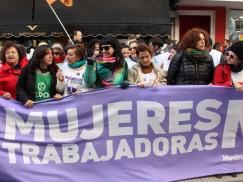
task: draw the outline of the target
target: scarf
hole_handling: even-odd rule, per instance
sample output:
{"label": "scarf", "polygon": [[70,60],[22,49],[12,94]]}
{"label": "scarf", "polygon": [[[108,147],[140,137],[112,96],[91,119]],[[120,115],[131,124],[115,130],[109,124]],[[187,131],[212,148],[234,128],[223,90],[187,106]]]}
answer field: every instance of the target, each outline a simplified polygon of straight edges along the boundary
{"label": "scarf", "polygon": [[56,64],[63,63],[64,59],[64,58],[60,56],[61,57],[57,57],[53,58],[53,59]]}
{"label": "scarf", "polygon": [[118,85],[122,83],[126,78],[125,78],[127,74],[127,70],[125,66],[122,67],[118,66],[118,62],[117,62],[115,57],[99,57],[101,58],[97,58],[97,70],[99,77],[101,81],[101,85],[104,87],[106,87],[114,85]]}
{"label": "scarf", "polygon": [[205,50],[203,51],[190,48],[187,48],[185,51],[185,52],[187,55],[195,60],[204,60],[208,57],[209,53],[209,52]]}
{"label": "scarf", "polygon": [[86,60],[85,59],[83,60],[81,59],[72,64],[68,64],[69,67],[74,69],[77,68],[78,68],[84,65],[85,63],[86,65]]}

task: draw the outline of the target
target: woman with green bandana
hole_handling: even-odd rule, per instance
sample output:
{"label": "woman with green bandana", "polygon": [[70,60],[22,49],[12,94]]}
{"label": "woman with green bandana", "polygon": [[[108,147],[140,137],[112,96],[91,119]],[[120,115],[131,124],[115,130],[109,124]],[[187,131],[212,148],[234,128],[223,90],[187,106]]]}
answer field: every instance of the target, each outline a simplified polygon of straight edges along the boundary
{"label": "woman with green bandana", "polygon": [[53,62],[53,57],[51,49],[47,45],[43,45],[36,48],[32,58],[29,64],[23,69],[18,81],[16,89],[17,93],[17,99],[21,102],[28,108],[32,108],[36,101],[40,101],[52,98],[59,100],[63,97],[57,92],[56,87],[57,80],[56,75],[58,68],[54,61]]}
{"label": "woman with green bandana", "polygon": [[174,57],[170,63],[167,78],[167,84],[170,85],[207,85],[211,83],[213,79],[214,71],[214,65],[213,60],[208,51],[209,43],[209,37],[208,33],[201,29],[196,28],[188,31],[183,37],[179,43],[178,48],[178,53]]}
{"label": "woman with green bandana", "polygon": [[83,92],[88,91],[88,90],[84,81],[84,76],[86,65],[86,61],[85,57],[86,53],[85,48],[82,44],[77,44],[68,48],[66,58],[67,62],[64,63],[59,71],[58,70],[57,77],[58,78],[57,85],[57,90],[62,93],[65,96],[72,94],[80,93]]}
{"label": "woman with green bandana", "polygon": [[123,84],[126,79],[127,81],[128,70],[127,65],[121,53],[119,43],[117,39],[113,37],[109,36],[105,37],[101,40],[100,49],[102,56],[98,57],[94,59],[91,58],[87,59],[87,63],[84,80],[85,80],[86,85],[91,88],[97,88],[108,87],[114,85],[119,85]]}

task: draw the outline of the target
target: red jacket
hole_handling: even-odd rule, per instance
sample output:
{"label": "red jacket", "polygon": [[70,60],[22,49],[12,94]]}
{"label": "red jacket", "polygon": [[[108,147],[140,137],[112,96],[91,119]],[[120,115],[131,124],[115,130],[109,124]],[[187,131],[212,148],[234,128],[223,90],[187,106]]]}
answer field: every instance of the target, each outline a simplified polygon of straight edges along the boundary
{"label": "red jacket", "polygon": [[231,77],[231,73],[230,66],[227,64],[219,64],[216,68],[214,74],[213,84],[216,85],[231,87],[233,86]]}
{"label": "red jacket", "polygon": [[16,85],[20,74],[23,67],[28,64],[28,60],[25,58],[23,58],[20,64],[20,67],[22,68],[18,69],[12,68],[11,66],[5,63],[0,66],[0,96],[1,96],[7,92],[8,92],[11,94],[11,98],[16,99]]}

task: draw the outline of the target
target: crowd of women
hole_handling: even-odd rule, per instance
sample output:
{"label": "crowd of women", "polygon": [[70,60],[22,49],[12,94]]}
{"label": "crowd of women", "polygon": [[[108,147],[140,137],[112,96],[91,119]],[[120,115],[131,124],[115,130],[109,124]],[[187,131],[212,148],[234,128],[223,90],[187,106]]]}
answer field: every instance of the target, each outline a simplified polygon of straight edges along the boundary
{"label": "crowd of women", "polygon": [[[94,89],[119,85],[125,88],[130,84],[144,88],[149,87],[154,87],[162,85],[217,85],[231,87],[235,87],[237,91],[243,91],[243,41],[235,42],[225,53],[226,60],[215,67],[213,59],[209,54],[210,48],[210,42],[208,33],[201,29],[190,29],[179,42],[176,48],[177,51],[175,55],[170,51],[176,47],[173,47],[162,55],[153,43],[147,45],[143,41],[133,40],[128,45],[124,44],[120,45],[118,40],[111,36],[104,37],[102,40],[94,40],[85,46],[81,43],[69,46],[65,52],[62,46],[56,43],[50,47],[47,45],[40,45],[34,51],[32,58],[28,61],[25,50],[22,47],[11,42],[6,42],[1,52],[0,77],[0,96],[6,99],[16,99],[23,103],[27,108],[31,108],[36,102],[52,98],[58,100],[67,95],[90,91]],[[165,70],[165,62],[161,61],[163,55],[167,55],[166,60],[170,62]]]}

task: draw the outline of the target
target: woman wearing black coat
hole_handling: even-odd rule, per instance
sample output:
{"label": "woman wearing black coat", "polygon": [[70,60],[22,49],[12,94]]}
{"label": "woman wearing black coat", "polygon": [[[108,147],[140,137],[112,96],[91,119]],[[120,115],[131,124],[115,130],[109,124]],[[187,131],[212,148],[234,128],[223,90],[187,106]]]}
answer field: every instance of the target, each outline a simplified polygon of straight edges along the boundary
{"label": "woman wearing black coat", "polygon": [[174,57],[170,64],[167,77],[167,84],[170,85],[207,85],[211,83],[213,79],[214,71],[214,65],[213,60],[209,53],[207,49],[209,46],[209,37],[208,33],[201,29],[196,28],[188,31],[184,36],[180,42],[178,46],[178,53]]}
{"label": "woman wearing black coat", "polygon": [[63,97],[57,93],[56,88],[57,79],[56,74],[58,70],[58,68],[53,61],[53,57],[51,49],[46,45],[44,45],[42,46],[37,47],[31,60],[29,65],[28,65],[23,69],[18,81],[16,89],[17,96],[17,100],[18,100],[24,104],[27,108],[29,108],[33,107],[34,103],[37,101],[53,98],[57,99],[61,99]]}

